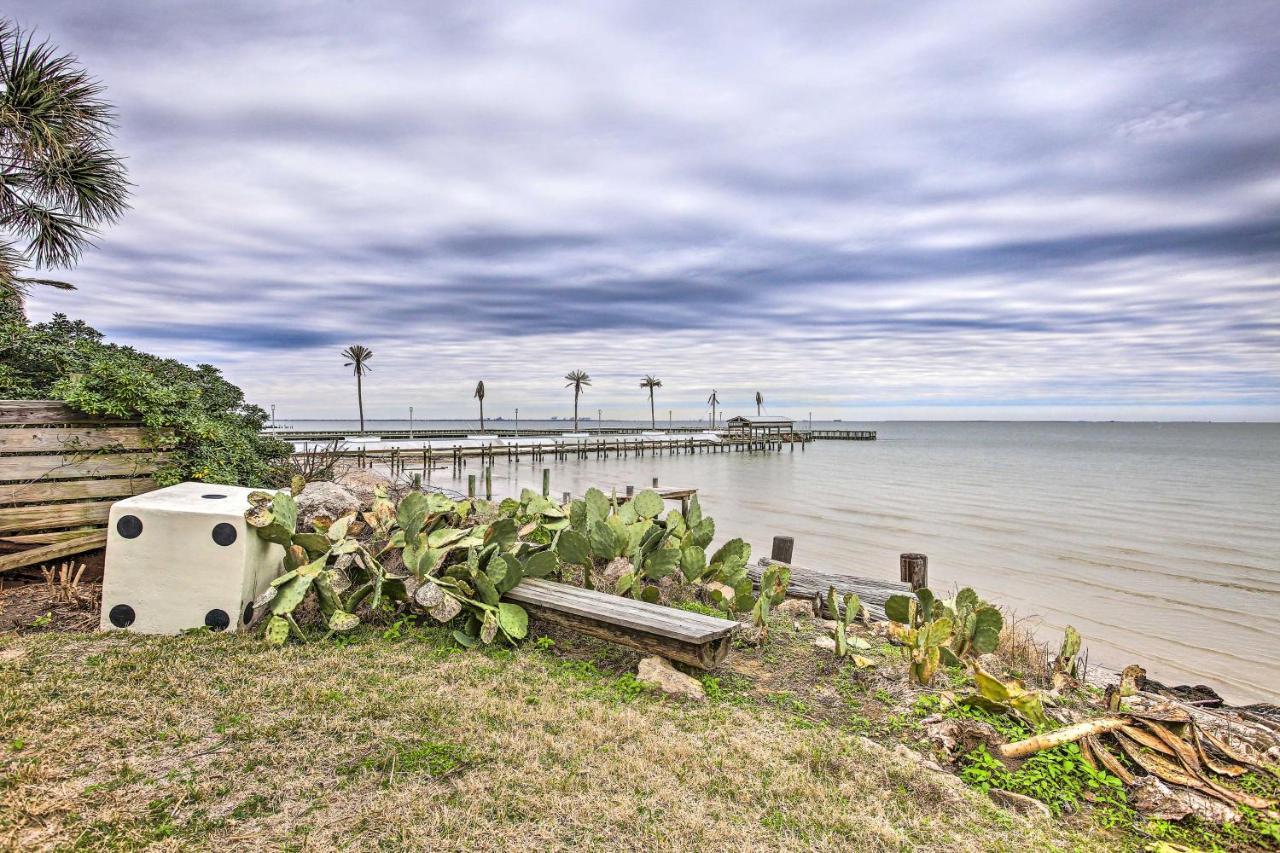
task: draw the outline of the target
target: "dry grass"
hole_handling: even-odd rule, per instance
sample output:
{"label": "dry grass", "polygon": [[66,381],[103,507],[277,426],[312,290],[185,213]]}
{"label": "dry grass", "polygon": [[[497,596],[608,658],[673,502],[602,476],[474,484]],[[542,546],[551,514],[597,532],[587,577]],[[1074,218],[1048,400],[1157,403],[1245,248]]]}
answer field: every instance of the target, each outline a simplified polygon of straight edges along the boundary
{"label": "dry grass", "polygon": [[1040,687],[1051,687],[1051,663],[1056,651],[1037,639],[1032,621],[1028,618],[1020,618],[1014,613],[1005,611],[1005,623],[1000,636],[1000,642],[995,654],[1005,672],[1024,680],[1028,685]]}
{"label": "dry grass", "polygon": [[[742,692],[716,687],[707,706],[679,705],[655,697],[608,668],[625,665],[625,656],[590,662],[568,648],[458,653],[439,629],[410,629],[399,638],[366,633],[344,648],[318,644],[272,649],[249,637],[204,634],[172,638],[90,634],[40,634],[0,637],[0,847],[105,849],[249,847],[273,849],[718,849],[965,850],[1097,849],[1099,840],[1007,813],[957,783],[817,715],[751,696],[782,693],[773,679],[762,685],[745,672],[718,674],[719,682],[740,681]],[[774,648],[797,675],[813,667],[783,638]],[[740,654],[745,668],[766,671],[768,648]]]}

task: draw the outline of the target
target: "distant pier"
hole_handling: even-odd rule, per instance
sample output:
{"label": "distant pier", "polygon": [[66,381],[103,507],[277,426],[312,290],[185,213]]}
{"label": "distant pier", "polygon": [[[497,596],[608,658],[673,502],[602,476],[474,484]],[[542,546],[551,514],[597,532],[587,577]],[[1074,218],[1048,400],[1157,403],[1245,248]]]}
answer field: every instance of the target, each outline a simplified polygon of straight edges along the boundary
{"label": "distant pier", "polygon": [[[487,427],[482,433],[461,428],[439,428],[350,431],[322,430],[264,430],[263,434],[293,442],[315,442],[350,441],[365,438],[376,438],[386,441],[470,439],[510,440],[525,439],[554,439],[568,442],[587,441],[605,441],[644,437],[646,441],[663,440],[653,433],[660,433],[669,440],[674,436],[685,438],[717,433],[724,442],[735,440],[735,436],[720,430],[692,427],[671,427],[660,430],[641,427],[581,429],[575,433],[562,429],[535,428],[520,429],[504,426],[499,428]],[[877,439],[877,431],[836,429],[816,430],[797,428],[787,433],[769,435],[772,441],[780,439],[785,443],[818,440],[841,440],[872,441]]]}

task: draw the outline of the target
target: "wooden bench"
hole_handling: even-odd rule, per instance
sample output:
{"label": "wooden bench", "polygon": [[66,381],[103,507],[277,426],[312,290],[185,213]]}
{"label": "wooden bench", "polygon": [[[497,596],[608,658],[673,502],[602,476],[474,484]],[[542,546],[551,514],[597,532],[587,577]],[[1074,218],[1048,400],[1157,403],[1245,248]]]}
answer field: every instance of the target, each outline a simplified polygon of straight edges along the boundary
{"label": "wooden bench", "polygon": [[839,574],[798,566],[761,557],[757,564],[748,566],[748,575],[758,586],[764,568],[773,562],[790,567],[792,573],[786,597],[815,601],[815,612],[822,613],[826,608],[826,596],[831,585],[836,588],[837,596],[843,599],[844,594],[851,592],[857,595],[872,619],[885,622],[884,604],[891,595],[901,594],[911,596],[913,592],[911,585],[907,583]]}
{"label": "wooden bench", "polygon": [[728,654],[732,632],[740,626],[737,622],[555,582],[531,578],[523,581],[505,595],[505,599],[523,606],[532,616],[625,646],[708,670],[720,664]]}

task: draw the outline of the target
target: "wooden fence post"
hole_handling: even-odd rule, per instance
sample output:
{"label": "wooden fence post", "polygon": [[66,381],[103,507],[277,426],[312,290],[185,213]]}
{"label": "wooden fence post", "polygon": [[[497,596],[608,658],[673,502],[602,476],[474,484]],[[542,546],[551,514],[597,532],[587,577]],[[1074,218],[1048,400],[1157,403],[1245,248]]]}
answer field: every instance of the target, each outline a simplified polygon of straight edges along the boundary
{"label": "wooden fence post", "polygon": [[550,469],[545,467],[542,471],[542,496],[545,498],[549,497],[550,489]]}
{"label": "wooden fence post", "polygon": [[794,538],[787,536],[774,536],[772,542],[771,560],[789,564],[792,562],[794,550]]}
{"label": "wooden fence post", "polygon": [[467,493],[469,498],[476,498],[476,474],[468,474],[468,489]]}
{"label": "wooden fence post", "polygon": [[927,556],[919,553],[902,553],[900,557],[900,582],[909,583],[914,591],[928,586]]}

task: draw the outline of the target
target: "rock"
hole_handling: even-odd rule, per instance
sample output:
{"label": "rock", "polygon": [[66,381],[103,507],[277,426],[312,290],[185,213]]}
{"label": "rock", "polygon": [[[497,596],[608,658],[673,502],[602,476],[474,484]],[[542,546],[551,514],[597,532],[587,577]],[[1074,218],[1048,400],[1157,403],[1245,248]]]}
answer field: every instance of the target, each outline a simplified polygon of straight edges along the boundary
{"label": "rock", "polygon": [[953,757],[968,753],[982,743],[994,754],[998,754],[996,747],[1005,741],[990,724],[981,721],[965,718],[954,719],[935,715],[921,720],[921,725],[931,744],[944,753]]}
{"label": "rock", "polygon": [[773,608],[773,612],[795,619],[813,619],[815,615],[811,602],[807,600],[794,598],[785,600]]}
{"label": "rock", "polygon": [[1001,674],[1005,671],[1000,659],[994,654],[989,653],[978,656],[977,663],[985,672],[995,674]]}
{"label": "rock", "polygon": [[632,564],[626,557],[617,557],[612,560],[601,570],[600,581],[604,584],[611,590],[615,588],[618,581],[622,575],[632,570]]}
{"label": "rock", "polygon": [[659,656],[651,656],[640,660],[638,667],[638,680],[655,687],[670,696],[701,702],[707,701],[702,684],[696,679],[675,669],[669,661]]}
{"label": "rock", "polygon": [[903,744],[896,744],[892,751],[893,755],[919,766],[938,775],[938,780],[950,787],[957,788],[964,787],[963,781],[948,772],[933,760],[911,749]]}
{"label": "rock", "polygon": [[1031,797],[992,787],[989,792],[990,798],[995,802],[1020,814],[1028,816],[1040,815],[1047,819],[1052,819],[1052,813],[1047,805],[1042,802]]}
{"label": "rock", "polygon": [[367,508],[371,506],[375,496],[375,489],[381,487],[389,492],[394,486],[392,480],[370,469],[351,468],[335,476],[334,482],[346,489],[356,497],[359,502],[361,508]]}
{"label": "rock", "polygon": [[706,593],[708,602],[715,603],[710,594],[714,591],[719,591],[726,599],[732,599],[735,594],[732,588],[725,584],[712,581],[704,583],[704,589]]}
{"label": "rock", "polygon": [[813,645],[818,648],[835,654],[837,648],[835,638],[828,636],[818,636],[813,641]]}
{"label": "rock", "polygon": [[1228,805],[1192,790],[1181,788],[1171,788],[1154,776],[1149,775],[1139,778],[1129,789],[1130,804],[1148,818],[1176,821],[1193,814],[1202,820],[1218,824],[1234,822],[1240,818],[1237,812]]}
{"label": "rock", "polygon": [[309,530],[311,520],[322,516],[335,520],[360,509],[361,505],[359,499],[350,491],[337,483],[325,481],[314,481],[307,484],[301,493],[295,498],[298,508],[298,530]]}

